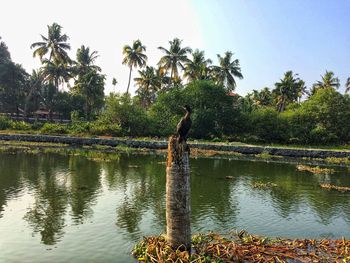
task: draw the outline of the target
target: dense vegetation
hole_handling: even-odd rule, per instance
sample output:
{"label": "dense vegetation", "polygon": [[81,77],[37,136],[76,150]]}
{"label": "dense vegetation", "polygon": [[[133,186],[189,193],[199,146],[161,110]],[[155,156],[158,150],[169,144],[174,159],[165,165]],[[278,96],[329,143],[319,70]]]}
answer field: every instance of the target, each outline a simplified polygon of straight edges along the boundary
{"label": "dense vegetation", "polygon": [[[46,109],[49,113],[49,120],[55,114],[64,119],[71,119],[71,124],[61,124],[37,122],[33,124],[13,121],[6,117],[0,117],[0,129],[25,130],[38,130],[43,133],[64,134],[82,134],[124,136],[167,136],[173,133],[177,123],[183,113],[180,105],[189,104],[193,109],[193,126],[190,136],[194,138],[235,140],[248,142],[316,144],[339,143],[349,143],[350,136],[350,96],[336,91],[340,86],[339,80],[332,71],[327,71],[311,88],[307,88],[304,81],[291,71],[287,71],[281,80],[277,81],[272,89],[265,87],[259,91],[255,90],[245,96],[241,96],[233,92],[236,86],[236,78],[243,78],[239,62],[229,50],[222,56],[218,54],[218,64],[214,66],[212,60],[205,58],[205,52],[182,46],[182,41],[176,38],[169,42],[169,48],[158,47],[164,53],[156,67],[147,64],[146,48],[139,39],[123,48],[124,59],[122,63],[129,67],[129,81],[125,94],[112,93],[104,96],[105,76],[101,72],[101,68],[96,65],[97,53],[82,45],[77,51],[75,61],[67,55],[70,48],[68,36],[61,33],[62,27],[55,23],[48,27],[47,37],[42,36],[42,41],[33,43],[34,56],[39,57],[42,67],[29,74],[20,65],[13,62],[6,44],[0,40],[0,112],[13,113],[27,117],[34,116],[37,109]],[[138,74],[134,79],[137,88],[136,96],[131,97],[129,91],[133,70],[139,67]],[[346,93],[350,88],[350,77],[346,84]],[[113,86],[118,82],[113,78]]]}

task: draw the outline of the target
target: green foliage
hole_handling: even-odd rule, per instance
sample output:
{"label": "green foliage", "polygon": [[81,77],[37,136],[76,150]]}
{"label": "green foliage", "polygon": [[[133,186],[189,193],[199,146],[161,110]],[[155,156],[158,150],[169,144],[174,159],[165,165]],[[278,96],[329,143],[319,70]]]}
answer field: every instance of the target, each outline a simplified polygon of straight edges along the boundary
{"label": "green foliage", "polygon": [[176,131],[176,125],[184,114],[181,106],[186,104],[190,105],[193,110],[191,118],[193,123],[190,136],[196,138],[208,138],[219,137],[236,131],[235,123],[238,113],[234,111],[232,98],[226,95],[225,89],[221,86],[216,85],[210,81],[195,81],[190,83],[183,89],[175,88],[166,93],[161,94],[158,98],[156,103],[152,107],[150,111],[151,120],[155,122],[156,131],[161,131],[162,135],[174,134]]}
{"label": "green foliage", "polygon": [[137,136],[148,135],[150,130],[150,126],[146,112],[140,105],[138,101],[132,99],[129,94],[119,95],[121,94],[112,94],[106,98],[106,104],[104,112],[101,115],[98,120],[99,123],[106,125],[113,129],[118,127],[118,131],[117,133],[121,132],[121,135]]}
{"label": "green foliage", "polygon": [[11,128],[11,121],[8,117],[4,116],[0,116],[0,130],[5,130]]}
{"label": "green foliage", "polygon": [[251,133],[257,137],[259,141],[266,142],[281,142],[285,141],[288,136],[288,120],[281,115],[275,110],[271,108],[262,108],[262,109],[254,111],[249,115],[250,121],[250,127]]}
{"label": "green foliage", "polygon": [[11,121],[11,127],[9,127],[13,130],[30,130],[32,129],[32,125],[30,125],[30,124],[23,121]]}
{"label": "green foliage", "polygon": [[97,122],[93,122],[90,128],[90,133],[94,135],[101,135],[116,136],[120,136],[123,134],[122,131],[121,125],[117,123],[107,124],[102,122],[96,121]]}
{"label": "green foliage", "polygon": [[150,119],[153,124],[153,132],[156,136],[156,133],[161,136],[167,136],[171,134],[175,134],[176,130],[176,126],[180,119],[183,112],[180,106],[183,105],[183,92],[178,88],[172,88],[169,92],[165,93],[161,93],[157,99],[156,103],[152,106],[149,112]]}
{"label": "green foliage", "polygon": [[82,96],[84,101],[84,105],[85,119],[90,120],[92,116],[96,115],[102,107],[104,98],[104,88],[105,76],[99,73],[93,69],[89,69],[86,73],[82,73],[75,82],[73,89],[74,94]]}
{"label": "green foliage", "polygon": [[9,118],[5,116],[0,116],[0,130],[28,130],[32,129],[32,125],[29,124],[23,121],[14,121]]}
{"label": "green foliage", "polygon": [[324,89],[319,90],[305,102],[301,106],[301,110],[305,111],[307,114],[311,115],[317,124],[314,128],[318,128],[314,133],[319,134],[324,133],[323,129],[330,134],[330,140],[335,139],[334,135],[339,138],[340,141],[345,142],[349,141],[350,137],[350,100],[348,96],[345,96],[336,91],[334,88],[328,88]]}
{"label": "green foliage", "polygon": [[74,122],[78,122],[80,120],[79,113],[77,110],[73,110],[75,111],[71,111],[70,115],[72,123],[73,122],[74,124]]}
{"label": "green foliage", "polygon": [[41,129],[40,130],[41,133],[46,134],[64,134],[68,133],[67,127],[68,126],[63,124],[49,123],[45,123]]}

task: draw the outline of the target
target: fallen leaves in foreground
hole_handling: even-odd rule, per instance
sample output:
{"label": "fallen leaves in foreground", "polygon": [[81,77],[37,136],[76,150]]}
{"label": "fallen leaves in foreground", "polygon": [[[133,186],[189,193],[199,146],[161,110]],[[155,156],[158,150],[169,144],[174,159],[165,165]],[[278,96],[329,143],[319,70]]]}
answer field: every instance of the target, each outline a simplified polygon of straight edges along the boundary
{"label": "fallen leaves in foreground", "polygon": [[318,167],[320,166],[313,167],[305,165],[297,165],[296,167],[298,171],[306,171],[310,172],[314,174],[333,174],[335,172],[334,169],[322,168]]}
{"label": "fallen leaves in foreground", "polygon": [[321,239],[323,240],[305,239],[297,239],[293,240],[287,239],[270,239],[262,237],[250,235],[241,233],[225,236],[213,233],[196,235],[192,237],[192,251],[191,255],[186,251],[181,251],[181,248],[177,249],[173,249],[167,242],[165,236],[146,237],[139,243],[134,248],[132,253],[139,262],[150,262],[154,263],[167,262],[189,263],[220,262],[305,262],[350,262],[350,241],[345,239],[333,240]]}
{"label": "fallen leaves in foreground", "polygon": [[320,184],[321,188],[323,188],[329,190],[335,190],[339,191],[344,192],[350,191],[350,187],[340,186],[333,185],[329,184]]}

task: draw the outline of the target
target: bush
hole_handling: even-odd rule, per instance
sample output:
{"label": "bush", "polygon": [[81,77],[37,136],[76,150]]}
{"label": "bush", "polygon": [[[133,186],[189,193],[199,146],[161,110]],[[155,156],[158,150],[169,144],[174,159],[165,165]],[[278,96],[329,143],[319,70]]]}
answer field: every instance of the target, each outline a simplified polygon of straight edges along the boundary
{"label": "bush", "polygon": [[[140,106],[139,102],[131,98],[129,94],[120,95],[118,94],[111,94],[106,100],[106,108],[102,115],[99,118],[97,122],[100,125],[104,125],[104,128],[95,127],[95,131],[99,132],[103,130],[108,131],[112,133],[117,133],[121,135],[138,136],[145,136],[149,135],[150,131],[149,119],[147,115],[145,110]],[[117,128],[119,124],[120,129]]]}
{"label": "bush", "polygon": [[90,130],[91,134],[96,135],[102,135],[117,136],[121,136],[122,134],[122,130],[120,125],[118,124],[107,124],[99,122],[93,122],[90,128]]}
{"label": "bush", "polygon": [[37,130],[39,130],[43,127],[44,123],[39,121],[35,121],[32,125],[32,129]]}
{"label": "bush", "polygon": [[31,130],[32,128],[32,126],[30,124],[23,121],[11,121],[11,129],[16,130]]}
{"label": "bush", "polygon": [[158,97],[156,103],[150,108],[150,115],[155,127],[155,135],[160,135],[164,136],[172,134],[176,132],[176,125],[184,115],[184,111],[181,106],[187,104],[191,106],[192,110],[192,127],[189,136],[195,138],[212,138],[216,137],[221,138],[224,134],[229,135],[238,130],[238,126],[235,121],[239,115],[239,112],[233,110],[233,99],[227,95],[225,90],[222,86],[216,85],[210,81],[195,81],[188,84],[184,89],[176,88],[162,94]]}
{"label": "bush", "polygon": [[68,126],[68,130],[70,134],[77,135],[82,134],[86,134],[90,132],[91,124],[90,122],[73,122]]}
{"label": "bush", "polygon": [[310,133],[310,142],[316,144],[320,144],[334,143],[338,141],[340,139],[333,133],[328,131],[328,130],[321,126],[317,126],[317,127],[311,130]]}
{"label": "bush", "polygon": [[289,136],[288,131],[288,120],[281,115],[275,110],[271,108],[262,108],[253,111],[250,115],[250,132],[254,137],[254,135],[258,137],[259,141],[268,143],[273,142],[286,142]]}
{"label": "bush", "polygon": [[0,130],[4,130],[12,128],[11,127],[11,121],[12,123],[11,119],[7,118],[9,117],[4,116],[0,116]]}
{"label": "bush", "polygon": [[50,123],[45,123],[41,129],[40,130],[41,133],[46,134],[67,134],[68,130],[67,129],[67,125],[62,124]]}
{"label": "bush", "polygon": [[5,116],[0,116],[0,130],[12,129],[13,130],[29,130],[33,127],[30,124],[23,121],[14,121],[9,118]]}

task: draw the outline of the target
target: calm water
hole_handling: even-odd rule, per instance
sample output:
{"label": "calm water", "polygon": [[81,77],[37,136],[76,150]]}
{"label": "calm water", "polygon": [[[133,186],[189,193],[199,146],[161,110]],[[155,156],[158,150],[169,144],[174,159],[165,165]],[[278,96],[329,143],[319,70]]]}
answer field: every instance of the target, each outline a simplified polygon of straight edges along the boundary
{"label": "calm water", "polygon": [[[147,235],[156,235],[165,232],[165,158],[153,155],[120,155],[119,159],[109,162],[96,161],[77,156],[63,156],[51,154],[18,154],[12,155],[0,154],[0,262],[135,262],[130,255],[130,251],[136,241]],[[334,176],[319,176],[296,171],[295,165],[290,164],[199,158],[191,160],[192,214],[192,225],[193,233],[212,230],[224,233],[234,229],[245,229],[252,233],[271,236],[317,238],[323,237],[338,238],[342,236],[350,238],[350,194],[323,190],[317,185],[324,182],[346,186],[350,186],[350,173],[348,169],[337,167]],[[255,182],[272,182],[279,186],[269,190],[256,189],[251,186]],[[231,175],[234,179],[224,179]]]}

